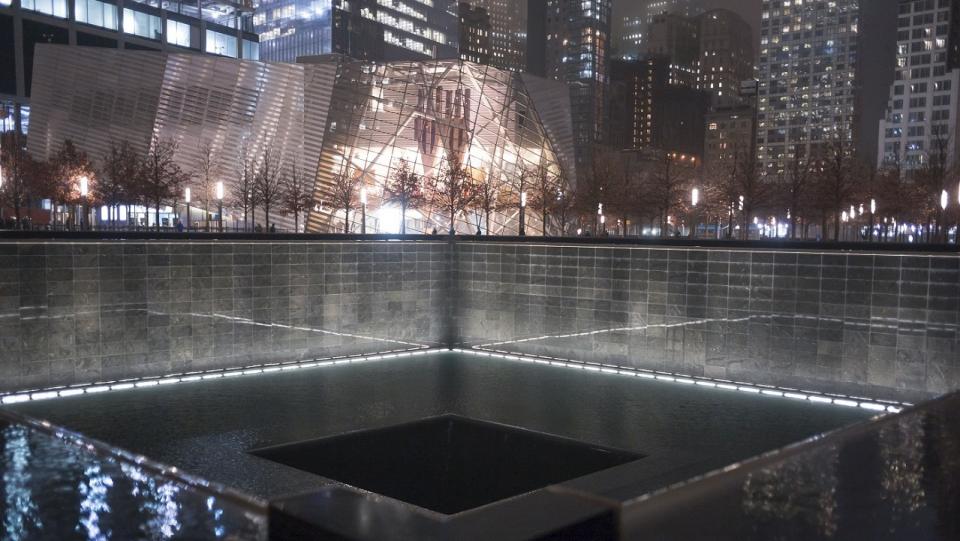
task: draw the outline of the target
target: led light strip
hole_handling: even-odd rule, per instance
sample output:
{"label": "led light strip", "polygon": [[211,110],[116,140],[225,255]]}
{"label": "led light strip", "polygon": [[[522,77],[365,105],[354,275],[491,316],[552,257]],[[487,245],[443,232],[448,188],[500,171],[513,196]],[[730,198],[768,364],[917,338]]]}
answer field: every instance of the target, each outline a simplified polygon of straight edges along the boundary
{"label": "led light strip", "polygon": [[829,394],[782,387],[687,375],[637,368],[574,361],[555,357],[532,356],[497,350],[473,349],[453,349],[454,352],[478,356],[590,371],[608,374],[635,377],[679,384],[699,386],[792,400],[803,400],[811,402],[847,407],[855,407],[883,413],[897,413],[906,407],[913,406],[909,403]]}
{"label": "led light strip", "polygon": [[328,367],[337,365],[386,360],[400,359],[442,352],[448,350],[431,348],[423,348],[412,350],[394,350],[375,354],[344,357],[332,357],[286,363],[276,363],[237,368],[193,372],[155,377],[149,377],[79,385],[0,395],[0,403],[5,405],[33,401],[89,394],[98,394],[103,392],[136,389],[233,377],[265,374],[303,369]]}

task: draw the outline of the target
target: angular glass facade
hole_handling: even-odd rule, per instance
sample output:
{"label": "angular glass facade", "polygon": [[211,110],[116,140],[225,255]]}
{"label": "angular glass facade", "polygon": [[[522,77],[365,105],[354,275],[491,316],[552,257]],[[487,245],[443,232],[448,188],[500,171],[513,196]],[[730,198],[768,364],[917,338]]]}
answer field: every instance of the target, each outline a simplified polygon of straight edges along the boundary
{"label": "angular glass facade", "polygon": [[[459,61],[369,63],[334,54],[306,59],[300,64],[263,63],[222,57],[44,46],[38,49],[33,135],[28,141],[30,153],[43,159],[56,151],[58,142],[70,138],[91,156],[103,156],[112,141],[124,140],[145,151],[153,134],[178,141],[177,159],[185,170],[198,171],[203,158],[200,148],[210,143],[217,176],[232,194],[243,164],[256,167],[268,153],[279,156],[283,164],[300,163],[314,184],[314,207],[305,220],[309,231],[343,230],[343,211],[330,204],[337,175],[350,175],[365,187],[372,212],[367,231],[376,231],[390,209],[383,199],[384,187],[403,161],[421,178],[423,191],[429,195],[452,154],[467,170],[471,187],[494,181],[508,191],[524,171],[545,170],[574,184],[573,135],[564,84]],[[427,203],[408,231],[446,230],[450,220]],[[515,196],[502,198],[502,210],[490,224],[496,231],[511,233],[517,231]],[[476,212],[458,213],[456,227],[462,231],[476,231]],[[291,230],[293,220],[277,219],[276,227]],[[528,231],[534,235],[541,226],[530,222]],[[73,88],[68,97],[58,89]]]}

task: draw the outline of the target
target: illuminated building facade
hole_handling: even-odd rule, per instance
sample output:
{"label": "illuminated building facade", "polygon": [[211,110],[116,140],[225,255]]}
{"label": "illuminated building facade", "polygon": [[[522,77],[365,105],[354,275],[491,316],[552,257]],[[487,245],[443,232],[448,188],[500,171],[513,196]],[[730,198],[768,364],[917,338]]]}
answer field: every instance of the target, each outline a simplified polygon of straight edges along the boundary
{"label": "illuminated building facade", "polygon": [[237,58],[258,59],[258,37],[253,32],[250,6],[243,0],[164,1],[161,8],[159,3],[133,0],[0,0],[0,131],[29,131],[30,103],[35,47],[42,43],[134,50],[167,50],[227,56]]}
{"label": "illuminated building facade", "polygon": [[958,25],[956,2],[942,0],[921,2],[900,0],[899,7],[897,50],[895,79],[891,87],[886,114],[880,124],[878,148],[878,167],[898,167],[905,172],[920,168],[934,156],[945,152],[947,163],[954,163],[959,140],[957,115],[960,93],[960,67],[956,50]]}
{"label": "illuminated building facade", "polygon": [[[609,111],[609,68],[611,28],[611,0],[541,0],[530,3],[530,41],[543,44],[540,50],[543,69],[534,72],[569,85],[578,167],[588,169],[595,144],[602,141],[607,131],[606,122]],[[544,24],[531,24],[542,20]],[[531,47],[532,52],[539,47]]]}
{"label": "illuminated building facade", "polygon": [[749,24],[733,11],[719,9],[706,12],[698,16],[699,26],[699,62],[700,82],[699,87],[712,95],[712,105],[717,108],[726,108],[739,105],[743,102],[739,92],[741,83],[755,78],[754,59],[753,32]]}
{"label": "illuminated building facade", "polygon": [[491,20],[488,11],[484,8],[478,7],[474,8],[468,2],[460,2],[459,9],[460,26],[459,30],[460,42],[459,49],[460,59],[471,62],[486,65],[491,63]]}
{"label": "illuminated building facade", "polygon": [[458,38],[457,0],[430,0],[423,2],[415,0],[259,0],[253,19],[256,31],[260,35],[262,60],[278,62],[294,62],[300,57],[334,53],[338,53],[365,60],[380,61],[457,58]]}
{"label": "illuminated building facade", "polygon": [[[366,231],[398,232],[397,212],[384,198],[384,186],[403,162],[420,176],[425,194],[438,185],[451,155],[464,165],[472,186],[488,181],[509,187],[524,170],[542,169],[575,185],[573,133],[563,84],[456,60],[448,61],[372,63],[335,55],[305,58],[298,64],[251,62],[193,55],[127,52],[45,46],[38,49],[37,91],[35,95],[34,136],[29,137],[28,150],[37,158],[48,158],[67,137],[91,156],[103,156],[112,141],[126,140],[143,152],[154,135],[179,142],[176,159],[185,170],[197,172],[203,159],[200,149],[206,141],[213,145],[216,176],[226,182],[228,195],[234,193],[244,164],[255,168],[267,153],[280,154],[283,165],[298,164],[313,182],[314,206],[305,219],[307,231],[343,230],[344,213],[330,202],[336,181],[346,176],[366,188],[370,211]],[[408,217],[408,231],[447,230],[450,221],[427,205]],[[516,233],[516,205],[505,197],[490,228],[495,232]],[[455,226],[463,232],[476,230],[477,212],[459,213]],[[292,229],[292,217],[275,219],[277,228]],[[101,107],[132,95],[127,107]],[[359,232],[359,217],[352,213],[350,227]],[[235,221],[236,210],[228,210],[227,222]],[[528,223],[529,234],[535,234],[539,225]],[[71,95],[65,97],[59,88],[72,88]],[[92,102],[92,106],[82,110],[74,105]]]}
{"label": "illuminated building facade", "polygon": [[527,36],[527,2],[523,0],[469,0],[468,5],[475,9],[484,9],[489,14],[491,27],[490,37],[491,55],[489,64],[497,68],[510,71],[520,72],[525,71],[527,62],[526,58]]}
{"label": "illuminated building facade", "polygon": [[759,64],[758,158],[763,174],[780,175],[797,151],[810,156],[811,148],[836,138],[853,141],[856,121],[860,5],[864,0],[837,0],[833,2],[786,2],[778,0],[763,0],[761,19],[761,46]]}

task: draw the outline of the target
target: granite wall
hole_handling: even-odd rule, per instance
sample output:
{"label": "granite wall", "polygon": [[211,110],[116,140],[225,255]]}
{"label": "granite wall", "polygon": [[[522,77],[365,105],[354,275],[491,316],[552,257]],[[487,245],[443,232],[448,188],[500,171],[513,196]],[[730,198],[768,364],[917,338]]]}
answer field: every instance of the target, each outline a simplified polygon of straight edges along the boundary
{"label": "granite wall", "polygon": [[455,344],[787,386],[913,400],[960,387],[960,254],[933,254],[863,253],[625,245],[495,242],[480,239],[399,241],[314,240],[186,241],[168,239],[113,241],[0,240],[0,391],[349,354]]}
{"label": "granite wall", "polygon": [[960,387],[960,266],[960,256],[954,252],[941,255],[758,250],[468,242],[458,243],[455,256],[458,288],[457,317],[460,343],[496,349],[794,387],[913,400]]}
{"label": "granite wall", "polygon": [[0,392],[15,390],[280,361],[430,346],[448,342],[444,312],[449,295],[448,250],[446,241],[407,242],[263,242],[157,241],[0,241]]}

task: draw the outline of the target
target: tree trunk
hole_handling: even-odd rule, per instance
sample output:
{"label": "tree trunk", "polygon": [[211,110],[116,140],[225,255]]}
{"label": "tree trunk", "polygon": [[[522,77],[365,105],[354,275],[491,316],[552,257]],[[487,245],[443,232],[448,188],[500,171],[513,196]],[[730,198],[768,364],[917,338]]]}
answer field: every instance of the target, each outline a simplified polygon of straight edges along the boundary
{"label": "tree trunk", "polygon": [[489,208],[486,211],[486,224],[487,236],[491,236],[491,226],[490,222],[491,212]]}
{"label": "tree trunk", "polygon": [[401,205],[401,223],[400,234],[405,236],[406,232],[406,213],[407,209],[406,205]]}
{"label": "tree trunk", "polygon": [[835,241],[840,242],[840,218],[839,220],[840,213],[835,213],[838,214],[834,218],[834,233],[833,237]]}
{"label": "tree trunk", "polygon": [[350,208],[349,207],[345,207],[345,217],[344,230],[344,234],[349,234],[350,230],[349,215]]}
{"label": "tree trunk", "polygon": [[542,234],[543,238],[548,236],[547,230],[547,226],[548,214],[545,208],[543,211],[542,209]]}
{"label": "tree trunk", "polygon": [[[264,207],[265,215],[265,226],[267,231],[269,232],[270,230],[270,205],[269,203],[265,203]],[[218,218],[219,220],[219,215]]]}
{"label": "tree trunk", "polygon": [[156,199],[155,204],[155,208],[156,214],[155,218],[156,222],[156,230],[160,232],[160,201]]}

